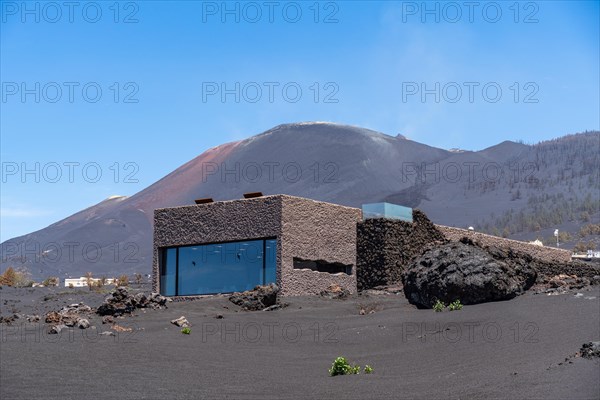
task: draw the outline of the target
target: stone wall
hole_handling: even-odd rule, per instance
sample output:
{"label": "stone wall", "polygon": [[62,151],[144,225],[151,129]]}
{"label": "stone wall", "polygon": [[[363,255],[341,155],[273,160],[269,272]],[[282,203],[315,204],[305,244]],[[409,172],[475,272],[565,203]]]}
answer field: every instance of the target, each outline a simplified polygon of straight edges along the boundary
{"label": "stone wall", "polygon": [[459,241],[464,237],[468,238],[484,247],[496,247],[526,253],[539,260],[552,263],[567,263],[571,261],[571,251],[567,250],[544,246],[538,246],[525,242],[508,239],[460,228],[450,227],[436,224],[436,228],[443,233],[446,238],[451,241]]}
{"label": "stone wall", "polygon": [[359,223],[357,227],[357,283],[359,291],[382,285],[393,285],[401,281],[402,273],[414,258],[422,254],[424,250],[434,243],[442,243],[446,241],[445,237],[441,234],[423,212],[415,209],[413,213],[413,222],[389,219],[368,219]]}
{"label": "stone wall", "polygon": [[[363,216],[360,209],[336,205],[329,203],[288,196],[282,196],[283,202],[281,248],[281,294],[286,296],[293,295],[307,295],[318,294],[332,285],[338,285],[352,293],[357,292],[356,273],[356,226]],[[340,273],[333,274],[305,269],[293,269],[293,257],[315,261],[320,260],[332,263],[340,263],[352,266],[352,274]]]}

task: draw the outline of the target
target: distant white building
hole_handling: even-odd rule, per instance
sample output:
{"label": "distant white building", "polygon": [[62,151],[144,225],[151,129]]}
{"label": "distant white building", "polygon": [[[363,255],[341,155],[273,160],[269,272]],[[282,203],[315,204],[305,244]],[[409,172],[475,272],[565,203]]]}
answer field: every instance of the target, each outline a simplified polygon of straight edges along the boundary
{"label": "distant white building", "polygon": [[[65,279],[65,287],[84,287],[88,286],[88,278],[84,277],[79,277],[81,278],[71,278]],[[105,279],[105,284],[110,285],[115,284],[116,279],[109,278],[111,279]],[[101,281],[101,279],[97,278],[91,278],[92,281],[94,285]]]}
{"label": "distant white building", "polygon": [[600,251],[587,250],[587,257],[592,258],[600,258]]}
{"label": "distant white building", "polygon": [[543,247],[543,243],[539,239],[535,239],[537,240],[531,241],[529,243],[534,245],[541,246]]}

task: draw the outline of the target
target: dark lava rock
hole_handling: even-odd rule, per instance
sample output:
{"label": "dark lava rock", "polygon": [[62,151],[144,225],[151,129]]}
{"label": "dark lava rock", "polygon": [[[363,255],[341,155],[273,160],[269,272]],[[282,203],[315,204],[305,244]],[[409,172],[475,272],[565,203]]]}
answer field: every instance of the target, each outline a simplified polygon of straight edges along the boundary
{"label": "dark lava rock", "polygon": [[277,285],[273,284],[271,284],[264,286],[256,286],[253,290],[232,294],[229,298],[230,301],[239,306],[244,310],[253,311],[261,310],[274,305],[277,303],[277,296],[279,289]]}
{"label": "dark lava rock", "polygon": [[3,323],[7,324],[8,325],[12,325],[13,322],[15,322],[15,320],[20,318],[19,314],[15,313],[14,314],[9,316],[5,317],[0,316],[0,324]]}
{"label": "dark lava rock", "polygon": [[125,303],[121,302],[105,302],[98,307],[96,311],[98,315],[104,316],[109,315],[116,315],[114,316],[122,315],[127,313],[131,313],[135,308],[130,304]]}
{"label": "dark lava rock", "polygon": [[507,300],[513,298],[533,285],[537,277],[536,272],[524,259],[511,259],[509,254],[496,254],[497,259],[489,252],[475,245],[458,242],[452,242],[431,248],[414,261],[403,276],[405,294],[409,302],[420,307],[431,308],[437,299],[447,304],[458,299],[464,304],[473,304],[491,301]]}
{"label": "dark lava rock", "polygon": [[600,341],[595,341],[597,342],[592,342],[584,343],[581,348],[580,351],[581,357],[588,359],[599,358],[600,358]]}
{"label": "dark lava rock", "polygon": [[137,293],[133,298],[132,302],[136,307],[140,308],[144,308],[148,306],[149,301],[147,297],[144,293]]}
{"label": "dark lava rock", "polygon": [[157,293],[151,293],[149,297],[148,298],[148,307],[150,307],[154,309],[161,308],[166,308],[167,298]]}
{"label": "dark lava rock", "polygon": [[128,290],[124,287],[118,287],[113,291],[112,296],[112,300],[115,302],[121,302],[129,298]]}
{"label": "dark lava rock", "polygon": [[102,316],[118,316],[131,313],[137,308],[151,308],[155,309],[162,308],[166,308],[167,298],[157,293],[152,293],[148,296],[141,292],[134,295],[129,294],[128,290],[123,287],[119,287],[109,296],[105,300],[97,309],[96,313]]}

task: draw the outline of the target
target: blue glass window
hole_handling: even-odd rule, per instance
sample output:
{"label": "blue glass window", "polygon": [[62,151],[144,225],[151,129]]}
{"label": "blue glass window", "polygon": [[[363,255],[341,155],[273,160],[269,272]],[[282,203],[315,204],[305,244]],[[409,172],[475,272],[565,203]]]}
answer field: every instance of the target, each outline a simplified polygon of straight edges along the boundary
{"label": "blue glass window", "polygon": [[276,281],[277,244],[277,240],[266,240],[265,247],[265,283],[275,283]]}
{"label": "blue glass window", "polygon": [[[175,247],[163,250],[163,256],[161,271],[161,295],[193,295],[238,292],[252,289],[256,286],[276,282],[276,266],[277,240],[273,239],[266,240],[254,240],[212,244]],[[169,271],[168,278],[163,279],[163,271]]]}
{"label": "blue glass window", "polygon": [[413,223],[412,210],[411,208],[384,202],[382,203],[377,203],[363,204],[362,206],[363,220],[378,218],[397,219]]}
{"label": "blue glass window", "polygon": [[177,248],[168,248],[163,251],[161,263],[160,274],[160,286],[161,294],[168,296],[176,295],[176,290]]}

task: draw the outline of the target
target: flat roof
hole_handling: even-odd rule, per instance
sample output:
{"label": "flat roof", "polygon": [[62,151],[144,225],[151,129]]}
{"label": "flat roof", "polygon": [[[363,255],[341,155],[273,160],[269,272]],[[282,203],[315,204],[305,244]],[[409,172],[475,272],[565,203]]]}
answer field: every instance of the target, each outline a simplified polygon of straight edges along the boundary
{"label": "flat roof", "polygon": [[156,208],[155,211],[173,209],[179,208],[198,207],[212,207],[219,204],[239,202],[241,203],[248,202],[261,202],[270,199],[290,199],[314,202],[315,203],[320,203],[332,206],[346,208],[354,210],[361,210],[360,208],[347,206],[329,202],[317,200],[312,199],[303,197],[284,194],[275,194],[271,195],[264,195],[260,197],[244,198],[239,198],[227,200],[216,200],[212,202],[208,203],[194,204],[188,204],[179,206],[167,207]]}

